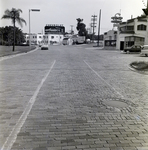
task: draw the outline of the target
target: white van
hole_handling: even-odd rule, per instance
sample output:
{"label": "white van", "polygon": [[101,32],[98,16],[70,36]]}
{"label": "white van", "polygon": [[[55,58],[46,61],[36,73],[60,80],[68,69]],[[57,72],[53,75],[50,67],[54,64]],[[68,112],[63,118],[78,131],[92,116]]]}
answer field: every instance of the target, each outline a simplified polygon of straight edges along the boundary
{"label": "white van", "polygon": [[141,51],[141,55],[143,55],[148,56],[148,45],[143,45]]}

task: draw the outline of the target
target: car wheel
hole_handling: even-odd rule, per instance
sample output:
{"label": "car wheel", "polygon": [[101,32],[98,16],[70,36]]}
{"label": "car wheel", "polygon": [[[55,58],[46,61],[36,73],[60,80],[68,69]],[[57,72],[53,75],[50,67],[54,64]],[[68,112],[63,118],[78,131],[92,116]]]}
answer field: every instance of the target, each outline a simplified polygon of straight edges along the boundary
{"label": "car wheel", "polygon": [[146,58],[148,55],[146,54],[145,54]]}

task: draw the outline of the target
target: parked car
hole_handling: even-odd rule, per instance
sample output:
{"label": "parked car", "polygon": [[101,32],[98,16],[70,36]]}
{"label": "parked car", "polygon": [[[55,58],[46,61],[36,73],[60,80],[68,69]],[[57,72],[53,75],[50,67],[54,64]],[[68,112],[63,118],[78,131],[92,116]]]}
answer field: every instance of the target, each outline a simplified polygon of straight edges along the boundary
{"label": "parked car", "polygon": [[72,38],[66,37],[64,38],[63,39],[62,44],[65,45],[72,45],[73,43],[73,42]]}
{"label": "parked car", "polygon": [[43,45],[41,44],[37,45],[40,47]]}
{"label": "parked car", "polygon": [[19,44],[19,46],[29,46],[29,43],[24,42],[24,43]]}
{"label": "parked car", "polygon": [[62,44],[64,45],[68,45],[68,41],[69,39],[70,38],[67,37],[63,38]]}
{"label": "parked car", "polygon": [[141,51],[141,55],[143,55],[148,56],[148,45],[143,45]]}
{"label": "parked car", "polygon": [[48,45],[45,45],[45,44],[41,46],[41,50],[48,50]]}
{"label": "parked car", "polygon": [[124,51],[125,52],[141,52],[142,46],[140,45],[133,45],[133,46],[125,48]]}

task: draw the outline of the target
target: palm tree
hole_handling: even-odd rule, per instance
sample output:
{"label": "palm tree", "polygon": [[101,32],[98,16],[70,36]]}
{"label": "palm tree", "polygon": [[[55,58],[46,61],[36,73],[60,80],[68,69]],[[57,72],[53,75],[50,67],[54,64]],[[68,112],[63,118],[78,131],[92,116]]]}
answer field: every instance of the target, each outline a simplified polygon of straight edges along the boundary
{"label": "palm tree", "polygon": [[2,19],[11,19],[12,20],[13,28],[14,26],[13,33],[13,52],[15,49],[15,24],[16,22],[22,27],[23,24],[21,23],[25,23],[26,25],[26,21],[22,18],[20,17],[20,13],[22,13],[22,11],[23,10],[19,9],[12,8],[11,10],[7,10],[9,9],[5,10],[5,14],[2,16]]}

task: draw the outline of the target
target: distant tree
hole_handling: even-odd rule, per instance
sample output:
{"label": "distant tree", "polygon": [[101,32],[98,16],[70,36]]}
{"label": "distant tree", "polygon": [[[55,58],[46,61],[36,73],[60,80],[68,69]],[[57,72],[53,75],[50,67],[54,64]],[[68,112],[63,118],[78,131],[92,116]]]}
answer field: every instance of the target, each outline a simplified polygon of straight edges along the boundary
{"label": "distant tree", "polygon": [[13,52],[15,49],[15,25],[16,21],[22,28],[22,23],[25,23],[26,25],[26,21],[22,18],[20,17],[20,13],[22,13],[22,10],[20,9],[11,8],[13,9],[9,10],[8,9],[4,12],[6,13],[2,16],[2,19],[11,19],[12,20],[13,28]]}
{"label": "distant tree", "polygon": [[[1,34],[0,39],[0,44],[3,45],[3,44],[6,45],[12,45],[13,43],[13,28],[14,30],[13,26],[7,26],[5,27],[1,27],[0,30],[0,36]],[[15,43],[18,45],[26,41],[25,40],[24,34],[21,29],[20,29],[16,27],[15,28],[15,35],[16,39],[15,37]]]}
{"label": "distant tree", "polygon": [[0,30],[0,45],[3,45],[4,39],[3,41],[4,35],[4,27],[1,27]]}
{"label": "distant tree", "polygon": [[81,36],[86,36],[87,34],[86,26],[83,22],[83,19],[78,18],[76,19],[77,21],[77,25],[76,29],[78,30],[78,35]]}

